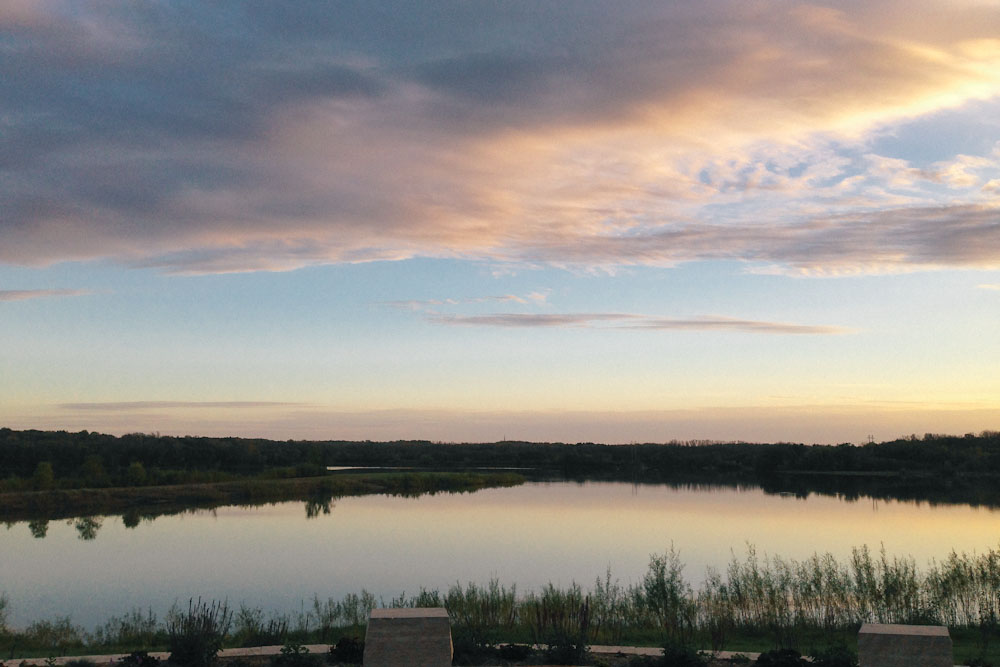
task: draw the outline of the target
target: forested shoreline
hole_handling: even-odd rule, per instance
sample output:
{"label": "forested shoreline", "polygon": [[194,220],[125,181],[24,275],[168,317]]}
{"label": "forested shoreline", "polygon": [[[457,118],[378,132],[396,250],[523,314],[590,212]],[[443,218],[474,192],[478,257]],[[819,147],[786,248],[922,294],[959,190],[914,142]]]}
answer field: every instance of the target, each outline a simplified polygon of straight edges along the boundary
{"label": "forested shoreline", "polygon": [[960,436],[927,434],[878,443],[827,445],[697,441],[622,445],[513,442],[451,444],[425,441],[278,441],[265,439],[176,436],[137,433],[118,436],[89,432],[48,431],[0,429],[0,493],[62,489],[128,487],[229,482],[248,478],[281,479],[321,476],[329,466],[404,467],[450,471],[477,468],[518,468],[530,471],[592,478],[634,476],[650,481],[686,476],[706,481],[719,480],[765,483],[777,476],[836,475],[843,478],[908,479],[932,478],[937,479],[1000,477],[1000,431]]}
{"label": "forested shoreline", "polygon": [[576,470],[641,467],[646,469],[700,471],[908,473],[924,472],[987,473],[1000,475],[1000,430],[960,436],[927,434],[868,444],[808,445],[797,443],[770,443],[693,441],[623,445],[508,441],[489,443],[441,443],[426,441],[285,441],[232,437],[221,438],[134,433],[118,436],[89,432],[18,430],[0,427],[0,465],[6,476],[30,477],[39,463],[48,461],[59,478],[127,486],[131,465],[135,462],[167,479],[181,471],[209,476],[227,474],[245,475],[271,468],[294,467],[296,473],[314,472],[324,466],[414,466],[451,468],[501,466]]}
{"label": "forested shoreline", "polygon": [[[131,521],[201,507],[299,500],[321,504],[339,496],[372,493],[417,493],[473,490],[487,486],[518,484],[526,480],[628,481],[639,484],[755,486],[767,492],[805,496],[815,493],[853,500],[863,498],[1000,507],[1000,432],[960,436],[928,435],[862,445],[828,445],[686,442],[623,445],[510,442],[448,444],[423,441],[277,441],[264,439],[169,436],[136,433],[119,436],[87,432],[0,429],[0,520],[8,521],[119,514]],[[369,469],[330,471],[339,466]]]}

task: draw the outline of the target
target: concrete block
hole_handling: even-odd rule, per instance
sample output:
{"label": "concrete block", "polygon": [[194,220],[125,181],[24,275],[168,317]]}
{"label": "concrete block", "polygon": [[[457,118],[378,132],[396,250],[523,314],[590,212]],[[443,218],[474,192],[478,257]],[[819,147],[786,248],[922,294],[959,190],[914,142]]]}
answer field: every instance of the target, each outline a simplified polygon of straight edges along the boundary
{"label": "concrete block", "polygon": [[946,626],[903,625],[893,624],[864,624],[859,631],[858,639],[859,667],[953,667],[952,642]]}
{"label": "concrete block", "polygon": [[415,667],[449,667],[454,654],[448,614],[444,608],[401,608],[397,609],[378,609],[371,611],[365,639],[364,662],[365,667],[398,667],[403,665]]}

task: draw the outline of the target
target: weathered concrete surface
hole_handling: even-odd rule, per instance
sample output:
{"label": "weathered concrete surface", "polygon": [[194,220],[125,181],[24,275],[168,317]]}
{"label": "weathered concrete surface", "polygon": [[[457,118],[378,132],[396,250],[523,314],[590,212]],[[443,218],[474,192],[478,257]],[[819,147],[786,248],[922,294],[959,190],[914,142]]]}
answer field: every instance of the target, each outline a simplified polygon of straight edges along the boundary
{"label": "weathered concrete surface", "polygon": [[364,667],[397,667],[403,665],[415,667],[448,667],[452,663],[453,649],[449,618],[446,609],[438,608],[375,609],[370,614],[365,640]]}
{"label": "weathered concrete surface", "polygon": [[889,624],[863,624],[858,635],[859,667],[953,667],[952,642],[947,627],[941,626],[901,625]]}

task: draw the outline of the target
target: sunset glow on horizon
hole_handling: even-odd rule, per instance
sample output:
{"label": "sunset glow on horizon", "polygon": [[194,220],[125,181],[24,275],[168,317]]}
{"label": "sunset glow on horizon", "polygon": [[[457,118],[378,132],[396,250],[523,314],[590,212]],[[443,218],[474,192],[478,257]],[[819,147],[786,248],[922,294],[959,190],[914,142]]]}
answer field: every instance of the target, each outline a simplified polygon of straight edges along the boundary
{"label": "sunset glow on horizon", "polygon": [[1000,429],[1000,6],[996,1],[749,2],[382,2],[362,4],[13,0],[0,9],[0,427],[308,439],[621,442],[701,439],[833,443]]}

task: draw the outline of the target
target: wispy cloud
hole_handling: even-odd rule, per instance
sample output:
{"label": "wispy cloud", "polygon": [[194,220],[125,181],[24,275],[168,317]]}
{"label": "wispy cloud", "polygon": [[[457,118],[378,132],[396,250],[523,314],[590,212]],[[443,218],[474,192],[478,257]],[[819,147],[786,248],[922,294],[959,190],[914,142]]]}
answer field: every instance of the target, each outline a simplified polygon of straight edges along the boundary
{"label": "wispy cloud", "polygon": [[979,289],[998,291],[1000,291],[1000,284],[980,284],[976,286]]}
{"label": "wispy cloud", "polygon": [[748,320],[733,318],[707,316],[688,320],[653,318],[627,326],[630,328],[668,330],[730,331],[744,333],[781,334],[838,335],[856,333],[856,330],[844,327],[824,325],[807,325],[791,323]]}
{"label": "wispy cloud", "polygon": [[43,298],[82,296],[93,294],[90,290],[76,289],[36,289],[34,290],[0,290],[0,302],[7,301],[16,301]]}
{"label": "wispy cloud", "polygon": [[601,322],[628,320],[639,317],[634,315],[614,313],[578,313],[556,314],[524,314],[502,313],[498,314],[461,316],[456,315],[429,314],[426,319],[437,324],[467,326],[518,327],[591,327]]}
{"label": "wispy cloud", "polygon": [[[995,222],[996,155],[986,151],[922,165],[871,153],[869,138],[893,124],[973,104],[984,104],[983,118],[1000,108],[1000,52],[995,32],[1000,13],[997,4],[904,0],[839,3],[837,9],[781,4],[762,9],[740,0],[707,3],[533,4],[528,8],[443,2],[359,6],[348,14],[301,2],[276,13],[231,0],[174,7],[114,0],[93,5],[57,0],[0,11],[4,58],[0,65],[1,181],[0,263],[29,264],[99,258],[176,273],[282,270],[320,263],[390,260],[421,256],[569,265],[657,264],[715,258],[748,259],[829,274],[949,266],[1000,266],[994,226],[969,224],[972,211]],[[936,209],[937,231],[918,219]]]}
{"label": "wispy cloud", "polygon": [[142,410],[178,409],[250,409],[296,407],[304,407],[306,404],[299,403],[260,401],[132,401],[128,402],[92,402],[59,404],[59,408],[64,410],[79,411],[107,411],[112,412]]}
{"label": "wispy cloud", "polygon": [[717,331],[743,333],[778,334],[842,335],[856,332],[844,327],[749,320],[735,318],[708,316],[685,319],[674,319],[635,314],[617,313],[515,314],[511,313],[465,316],[433,314],[427,316],[428,320],[437,324],[459,326],[481,326],[514,328],[563,327],[687,331]]}
{"label": "wispy cloud", "polygon": [[383,305],[406,310],[423,310],[443,306],[453,306],[465,304],[490,303],[495,302],[499,303],[536,304],[544,304],[548,297],[548,291],[542,290],[531,292],[525,295],[510,294],[493,296],[416,300],[398,300],[383,302]]}

